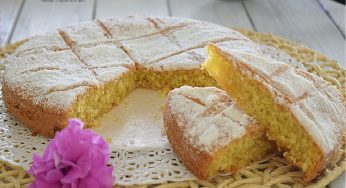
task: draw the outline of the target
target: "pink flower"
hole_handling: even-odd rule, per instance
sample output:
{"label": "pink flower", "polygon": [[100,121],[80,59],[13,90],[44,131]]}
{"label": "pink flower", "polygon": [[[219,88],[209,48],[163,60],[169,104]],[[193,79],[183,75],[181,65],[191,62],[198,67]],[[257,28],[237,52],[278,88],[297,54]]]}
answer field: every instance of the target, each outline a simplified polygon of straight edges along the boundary
{"label": "pink flower", "polygon": [[110,155],[109,145],[104,141],[102,137],[98,135],[93,131],[89,129],[82,129],[84,125],[82,121],[78,119],[70,119],[68,123],[68,127],[57,133],[56,132],[55,138],[50,141],[47,146],[42,157],[41,157],[36,154],[33,155],[33,163],[31,169],[27,172],[35,176],[35,181],[29,186],[33,188],[37,187],[42,188],[56,188],[60,187],[67,188],[87,187],[100,188],[112,187],[114,179],[112,175],[113,167],[107,165]]}

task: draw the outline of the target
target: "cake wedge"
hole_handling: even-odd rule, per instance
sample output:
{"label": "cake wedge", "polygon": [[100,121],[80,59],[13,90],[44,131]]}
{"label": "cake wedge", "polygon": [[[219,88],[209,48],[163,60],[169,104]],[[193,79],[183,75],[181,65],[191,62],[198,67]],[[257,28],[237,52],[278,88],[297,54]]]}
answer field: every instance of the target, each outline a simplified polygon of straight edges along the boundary
{"label": "cake wedge", "polygon": [[275,147],[271,142],[266,139],[264,128],[258,125],[256,121],[244,113],[232,100],[225,91],[212,87],[197,87],[183,86],[169,92],[167,101],[164,112],[164,127],[170,143],[173,149],[190,171],[200,179],[205,179],[210,178],[220,173],[225,173],[234,172],[254,161],[260,160],[272,151],[275,151]]}
{"label": "cake wedge", "polygon": [[202,65],[218,83],[235,101],[244,111],[255,118],[260,124],[266,128],[269,139],[274,141],[280,150],[284,150],[284,157],[294,165],[300,168],[304,173],[304,180],[308,182],[315,178],[327,165],[341,145],[343,135],[345,131],[346,119],[346,109],[343,97],[338,91],[336,87],[331,85],[318,76],[290,66],[282,62],[278,62],[271,59],[248,53],[244,53],[220,46],[216,44],[208,44],[208,59]]}

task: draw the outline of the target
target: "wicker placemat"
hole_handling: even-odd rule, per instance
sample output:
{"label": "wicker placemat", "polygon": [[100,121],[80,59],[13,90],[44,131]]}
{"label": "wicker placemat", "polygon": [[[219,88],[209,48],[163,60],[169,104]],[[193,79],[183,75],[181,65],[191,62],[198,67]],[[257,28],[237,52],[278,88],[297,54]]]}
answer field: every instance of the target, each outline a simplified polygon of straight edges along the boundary
{"label": "wicker placemat", "polygon": [[[142,185],[133,187],[151,187],[162,188],[189,187],[193,188],[208,187],[220,188],[225,187],[229,188],[236,187],[281,187],[285,188],[291,187],[295,188],[304,187],[324,187],[337,178],[346,168],[345,144],[343,146],[334,159],[324,172],[313,182],[304,186],[302,179],[302,173],[293,167],[279,154],[268,157],[241,170],[237,174],[226,176],[218,176],[209,181],[201,181],[169,182],[158,185]],[[346,71],[335,61],[329,59],[323,55],[310,49],[298,44],[282,39],[271,34],[264,34],[242,29],[236,29],[257,43],[268,45],[283,50],[288,54],[303,63],[304,67],[309,71],[320,76],[337,87],[346,99]],[[0,187],[23,187],[29,184],[34,178],[30,176],[25,171],[19,167],[12,166],[4,162],[0,161]],[[10,54],[14,52],[17,46],[21,45],[25,41],[21,41],[16,43],[8,45],[0,49],[0,60]],[[3,70],[3,63],[0,63],[0,70]]]}

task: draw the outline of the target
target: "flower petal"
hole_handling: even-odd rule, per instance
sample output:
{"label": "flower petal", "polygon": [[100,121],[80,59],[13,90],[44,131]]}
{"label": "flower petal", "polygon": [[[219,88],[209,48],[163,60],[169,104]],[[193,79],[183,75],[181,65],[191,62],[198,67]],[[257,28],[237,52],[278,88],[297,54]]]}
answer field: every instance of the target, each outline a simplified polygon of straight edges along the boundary
{"label": "flower petal", "polygon": [[42,158],[35,153],[33,157],[33,164],[29,171],[29,173],[35,176],[35,180],[31,187],[62,187],[66,188],[83,187],[112,187],[114,179],[112,175],[113,167],[106,165],[110,157],[110,152],[109,147],[103,138],[92,130],[88,129],[83,129],[84,123],[78,119],[70,119],[68,127],[57,133],[56,134],[54,139],[49,142],[45,150]]}
{"label": "flower petal", "polygon": [[46,179],[45,180],[50,183],[58,183],[59,181],[63,176],[63,175],[60,170],[56,169],[52,169],[54,170],[49,171],[46,176]]}

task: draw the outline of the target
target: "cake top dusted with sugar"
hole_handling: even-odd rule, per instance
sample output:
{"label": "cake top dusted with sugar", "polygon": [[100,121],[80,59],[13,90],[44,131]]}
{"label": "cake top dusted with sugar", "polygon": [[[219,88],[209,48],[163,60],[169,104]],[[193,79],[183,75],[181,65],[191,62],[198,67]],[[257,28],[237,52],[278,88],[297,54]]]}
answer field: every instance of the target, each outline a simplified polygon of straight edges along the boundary
{"label": "cake top dusted with sugar", "polygon": [[211,42],[227,46],[240,51],[258,53],[255,45],[249,40],[234,30],[210,23],[182,18],[156,17],[127,17],[123,19],[116,19],[98,20],[56,30],[47,34],[33,37],[18,48],[13,55],[8,57],[4,75],[4,81],[7,87],[23,98],[29,98],[36,104],[42,104],[48,107],[58,108],[63,110],[69,107],[76,99],[90,88],[96,88],[112,81],[119,79],[122,75],[139,70],[163,71],[186,70],[193,70],[200,69],[200,65],[207,57],[205,46]]}
{"label": "cake top dusted with sugar", "polygon": [[185,86],[173,90],[169,92],[167,105],[172,115],[176,120],[178,125],[182,131],[185,138],[187,140],[196,148],[203,151],[211,153],[216,151],[229,143],[233,140],[241,137],[247,133],[247,131],[255,130],[259,127],[254,119],[245,114],[232,100],[225,91],[212,87],[195,87]]}

